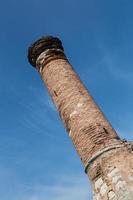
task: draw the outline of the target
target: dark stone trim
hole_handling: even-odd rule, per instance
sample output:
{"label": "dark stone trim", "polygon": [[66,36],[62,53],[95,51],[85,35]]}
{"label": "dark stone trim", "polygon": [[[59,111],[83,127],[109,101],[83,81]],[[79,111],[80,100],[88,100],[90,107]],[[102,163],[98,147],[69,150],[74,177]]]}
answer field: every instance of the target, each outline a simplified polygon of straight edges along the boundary
{"label": "dark stone trim", "polygon": [[[42,37],[42,38],[38,40],[29,47],[28,52],[28,59],[31,65],[35,67],[36,67],[36,61],[39,55],[43,52],[44,52],[49,49],[49,50],[52,49],[58,49],[62,50],[63,53],[64,51],[64,47],[63,49],[62,42],[57,37],[47,36],[46,37]],[[53,51],[51,51],[52,55],[48,55],[50,56],[53,56]],[[56,55],[56,51],[55,53],[54,57]],[[65,55],[64,56],[65,58]]]}

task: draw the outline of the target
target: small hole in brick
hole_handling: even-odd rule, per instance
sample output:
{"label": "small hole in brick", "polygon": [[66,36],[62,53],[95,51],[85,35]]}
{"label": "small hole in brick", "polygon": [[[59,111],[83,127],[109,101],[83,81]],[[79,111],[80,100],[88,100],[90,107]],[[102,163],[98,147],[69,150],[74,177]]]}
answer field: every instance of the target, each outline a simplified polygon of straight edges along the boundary
{"label": "small hole in brick", "polygon": [[107,134],[108,134],[108,131],[103,127],[104,132]]}
{"label": "small hole in brick", "polygon": [[55,96],[58,96],[55,90],[54,92]]}

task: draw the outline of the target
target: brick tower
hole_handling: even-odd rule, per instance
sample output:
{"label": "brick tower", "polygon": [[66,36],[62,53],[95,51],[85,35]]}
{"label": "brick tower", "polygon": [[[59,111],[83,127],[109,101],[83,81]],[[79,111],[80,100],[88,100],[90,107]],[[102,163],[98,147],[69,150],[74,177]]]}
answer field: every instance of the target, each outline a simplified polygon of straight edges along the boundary
{"label": "brick tower", "polygon": [[129,142],[121,140],[91,96],[73,69],[65,55],[61,41],[55,37],[50,36],[42,38],[29,47],[28,56],[29,62],[37,69],[40,74],[42,79],[47,87],[50,95],[57,109],[70,137],[85,168],[85,172],[88,176],[92,184],[94,195],[94,200],[133,200],[133,145]]}

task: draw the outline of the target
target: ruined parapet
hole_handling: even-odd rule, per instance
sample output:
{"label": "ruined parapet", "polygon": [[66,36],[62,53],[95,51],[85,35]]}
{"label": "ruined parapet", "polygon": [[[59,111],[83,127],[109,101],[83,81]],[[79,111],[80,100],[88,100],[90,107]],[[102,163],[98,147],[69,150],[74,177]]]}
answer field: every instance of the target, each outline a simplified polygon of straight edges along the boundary
{"label": "ruined parapet", "polygon": [[70,137],[77,151],[84,166],[86,174],[88,175],[93,187],[94,193],[94,199],[101,200],[131,199],[131,194],[133,191],[133,153],[131,145],[122,141],[117,134],[101,111],[79,78],[66,58],[61,41],[57,38],[50,36],[42,38],[33,44],[29,49],[28,57],[31,64],[36,67],[40,74],[42,79],[47,87],[50,94]]}

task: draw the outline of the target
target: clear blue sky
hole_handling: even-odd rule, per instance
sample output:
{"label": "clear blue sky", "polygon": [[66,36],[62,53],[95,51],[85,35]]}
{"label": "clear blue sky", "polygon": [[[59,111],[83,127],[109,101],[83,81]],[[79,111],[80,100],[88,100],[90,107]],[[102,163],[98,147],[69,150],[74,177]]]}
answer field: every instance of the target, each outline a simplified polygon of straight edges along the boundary
{"label": "clear blue sky", "polygon": [[27,60],[27,49],[31,42],[44,35],[52,35],[60,37],[63,42],[67,56],[77,72],[91,93],[121,137],[129,140],[133,140],[133,38],[133,0],[113,0],[109,1],[105,0],[46,0],[1,0],[0,7],[0,199],[5,200],[91,200],[91,193],[88,185],[88,181],[80,161],[65,130],[42,82],[36,70],[30,66]]}

